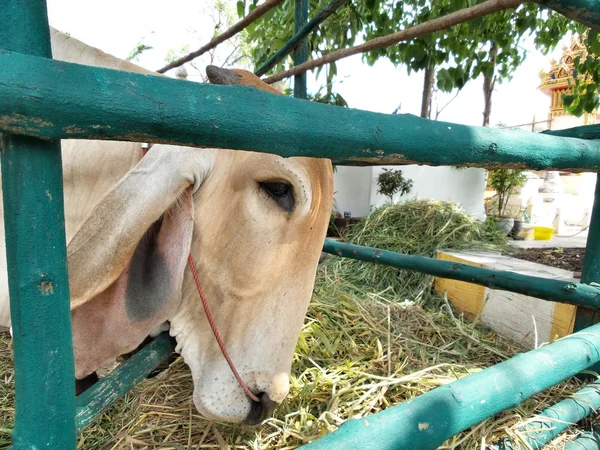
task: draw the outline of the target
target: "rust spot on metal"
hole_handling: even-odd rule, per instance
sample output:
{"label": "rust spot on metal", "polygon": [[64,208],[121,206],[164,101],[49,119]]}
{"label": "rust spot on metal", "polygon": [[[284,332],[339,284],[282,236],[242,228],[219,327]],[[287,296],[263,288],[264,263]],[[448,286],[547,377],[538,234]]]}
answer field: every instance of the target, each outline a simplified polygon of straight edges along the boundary
{"label": "rust spot on metal", "polygon": [[85,132],[86,130],[82,128],[78,127],[74,126],[76,125],[72,125],[64,128],[64,131],[68,134],[80,134]]}
{"label": "rust spot on metal", "polygon": [[36,136],[41,128],[54,126],[51,122],[44,121],[39,118],[26,116],[21,114],[16,113],[14,114],[0,116],[0,129],[13,134],[22,135],[29,135]]}
{"label": "rust spot on metal", "polygon": [[[45,121],[39,118],[22,115],[22,114],[15,113],[13,114],[0,116],[0,124],[9,126],[13,125],[24,127],[24,128],[33,130],[37,128],[44,127],[50,127],[54,125],[50,122]],[[37,127],[29,127],[25,124],[35,125]]]}
{"label": "rust spot on metal", "polygon": [[54,289],[53,285],[51,281],[41,281],[40,286],[39,284],[39,289],[43,296],[44,295],[51,295],[54,293]]}
{"label": "rust spot on metal", "polygon": [[[375,165],[379,164],[383,165],[388,164],[424,164],[412,161],[407,161],[405,155],[401,154],[391,154],[383,157],[350,157],[345,159],[350,162],[361,163],[373,164]],[[371,149],[366,149],[362,151],[364,151],[367,153],[372,153]],[[381,150],[376,150],[376,153],[381,154],[385,153]]]}

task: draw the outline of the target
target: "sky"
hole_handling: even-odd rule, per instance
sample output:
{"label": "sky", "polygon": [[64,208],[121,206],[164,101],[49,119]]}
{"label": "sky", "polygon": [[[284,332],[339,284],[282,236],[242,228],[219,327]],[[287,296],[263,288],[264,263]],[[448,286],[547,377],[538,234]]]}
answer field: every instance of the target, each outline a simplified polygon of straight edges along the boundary
{"label": "sky", "polygon": [[[87,0],[47,0],[50,25],[88,44],[120,58],[125,58],[141,40],[154,48],[143,53],[136,64],[155,70],[165,65],[165,57],[170,50],[188,46],[191,52],[210,40],[214,29],[214,15],[208,7],[214,0]],[[380,60],[372,67],[362,63],[360,54],[338,62],[338,74],[335,91],[343,95],[350,107],[389,114],[401,104],[401,113],[420,114],[421,96],[423,80],[421,73],[408,75],[403,67],[394,67],[388,60]],[[546,118],[551,100],[538,90],[540,70],[549,70],[552,57],[559,59],[563,47],[571,42],[567,36],[552,54],[544,56],[536,50],[530,41],[523,42],[521,46],[527,50],[527,58],[515,73],[512,80],[497,86],[493,95],[491,125],[501,122],[511,126]],[[469,125],[481,125],[483,106],[482,79],[470,81],[439,116],[439,120]],[[217,58],[223,60],[231,50],[231,45],[223,44],[217,49]],[[308,91],[314,93],[320,85],[313,75],[308,75]],[[200,81],[197,71],[188,67],[189,80]],[[443,106],[455,94],[442,94],[438,102]],[[198,60],[197,66],[203,69],[209,62],[207,55]],[[234,6],[235,1],[223,0]]]}

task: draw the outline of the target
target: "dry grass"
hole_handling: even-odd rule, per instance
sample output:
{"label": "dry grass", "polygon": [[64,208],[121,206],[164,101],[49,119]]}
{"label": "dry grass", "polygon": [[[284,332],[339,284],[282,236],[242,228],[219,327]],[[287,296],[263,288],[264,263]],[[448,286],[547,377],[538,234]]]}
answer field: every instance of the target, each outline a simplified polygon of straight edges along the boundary
{"label": "dry grass", "polygon": [[[357,280],[355,261],[342,262],[332,259],[321,265],[307,319],[298,342],[292,370],[291,391],[289,397],[278,409],[274,418],[256,428],[211,422],[198,416],[191,402],[192,384],[189,371],[180,359],[156,378],[145,381],[80,434],[78,449],[289,449],[297,447],[336,429],[344,420],[372,414],[509,358],[523,350],[519,346],[480,326],[465,322],[441,299],[434,299],[428,293],[426,303],[404,300],[391,285],[399,280],[396,272],[385,289],[376,289],[377,283]],[[445,449],[481,449],[503,437],[518,441],[517,428],[535,413],[569,395],[581,387],[576,381],[561,384],[452,438],[441,447]],[[14,410],[12,365],[7,337],[3,335],[0,339],[0,449],[8,446]],[[549,448],[561,448],[577,432],[568,432],[556,439]],[[431,280],[410,278],[420,292],[429,292]],[[449,224],[446,228],[453,236],[473,225],[469,223],[455,232]],[[458,245],[470,245],[462,234]],[[381,283],[383,273],[375,273]],[[396,284],[405,295],[407,290]]]}
{"label": "dry grass", "polygon": [[[259,429],[211,422],[197,415],[191,403],[192,384],[188,370],[180,359],[155,379],[145,381],[80,435],[79,449],[282,449],[293,448],[333,430],[348,418],[371,414],[499,362],[521,351],[519,347],[491,332],[463,321],[454,315],[443,302],[438,311],[426,311],[411,302],[398,303],[390,296],[359,288],[338,277],[325,265],[320,271],[308,317],[298,343],[294,364],[291,394],[274,416]],[[443,449],[474,449],[505,436],[514,437],[514,430],[534,412],[561,399],[579,388],[575,382],[562,384],[523,403],[520,407],[490,419],[448,441]],[[0,394],[2,398],[0,410],[0,448],[8,445],[7,431],[13,424],[13,392],[12,366],[6,340],[0,342]]]}

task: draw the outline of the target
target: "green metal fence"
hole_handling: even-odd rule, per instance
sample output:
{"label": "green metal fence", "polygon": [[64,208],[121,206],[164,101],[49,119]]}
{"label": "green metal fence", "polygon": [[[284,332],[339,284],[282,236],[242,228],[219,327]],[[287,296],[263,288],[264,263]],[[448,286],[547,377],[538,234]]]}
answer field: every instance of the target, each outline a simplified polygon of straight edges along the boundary
{"label": "green metal fence", "polygon": [[[158,337],[131,359],[75,400],[73,386],[74,374],[64,222],[60,139],[100,139],[159,142],[267,152],[285,156],[329,157],[334,163],[347,165],[418,164],[490,167],[516,166],[533,169],[600,170],[599,125],[539,134],[466,126],[427,120],[407,115],[385,115],[318,104],[264,93],[251,88],[207,85],[52,61],[45,0],[5,0],[0,9],[0,116],[2,181],[9,287],[14,340],[16,392],[16,424],[11,438],[15,449],[76,449],[76,433],[91,422],[96,416],[139,382],[173,350],[173,343],[166,333]],[[600,186],[598,182],[581,284],[540,279],[327,241],[324,250],[338,256],[355,258],[521,293],[548,300],[588,306],[577,320],[578,331],[569,337],[524,354],[366,418],[348,421],[335,432],[306,446],[310,448],[431,449],[453,435],[529,397],[600,362],[600,325],[594,325],[595,312],[600,305],[600,274]],[[594,383],[541,415],[559,422],[580,420],[600,406],[598,385]],[[593,0],[555,1],[541,3],[598,30],[600,22],[600,5]],[[286,53],[344,1],[332,1],[323,12],[307,23],[308,0],[296,0],[296,38],[276,56]],[[548,428],[545,421],[527,444],[536,449],[565,429],[564,425]],[[294,95],[306,98],[306,75],[295,77]],[[573,444],[597,449],[597,434],[588,435]],[[294,61],[298,65],[307,59],[305,43],[295,48]],[[130,83],[135,83],[143,96],[131,94]]]}

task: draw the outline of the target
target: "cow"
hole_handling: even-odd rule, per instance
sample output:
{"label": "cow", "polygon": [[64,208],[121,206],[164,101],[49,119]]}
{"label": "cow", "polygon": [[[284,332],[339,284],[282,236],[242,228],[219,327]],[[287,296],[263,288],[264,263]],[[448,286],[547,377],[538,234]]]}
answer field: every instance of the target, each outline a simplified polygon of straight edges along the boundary
{"label": "cow", "polygon": [[[199,413],[209,419],[254,425],[262,422],[287,395],[293,354],[310,299],[333,200],[332,164],[330,160],[298,157],[286,158],[264,153],[154,144],[143,158],[141,143],[108,141],[62,140],[65,217],[73,341],[76,379],[85,380],[104,364],[136,349],[144,340],[167,328],[177,342],[176,352],[180,353],[191,372],[194,386],[193,401]],[[157,76],[162,76],[105,53],[51,28],[52,55],[57,60]],[[250,400],[232,373],[213,335],[187,262],[189,254],[194,260],[213,318],[240,376],[260,401]],[[214,83],[250,85],[276,95],[283,95],[247,71],[208,67],[207,74]],[[4,242],[0,246],[0,326],[11,327]],[[0,237],[4,240],[4,224],[1,220]]]}

